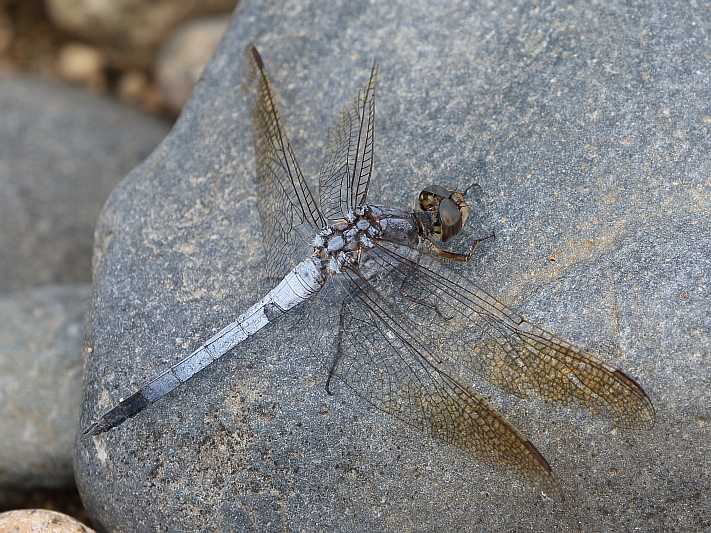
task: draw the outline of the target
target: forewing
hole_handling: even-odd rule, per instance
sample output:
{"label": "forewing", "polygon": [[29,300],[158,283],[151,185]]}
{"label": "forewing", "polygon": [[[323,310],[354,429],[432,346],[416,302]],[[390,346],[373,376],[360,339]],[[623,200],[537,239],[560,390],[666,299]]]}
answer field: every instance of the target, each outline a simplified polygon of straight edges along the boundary
{"label": "forewing", "polygon": [[545,400],[561,404],[578,404],[595,413],[604,412],[610,415],[617,426],[627,428],[650,428],[656,419],[653,405],[643,389],[626,374],[530,322],[466,278],[424,256],[415,262],[390,245],[378,245],[372,260],[388,272],[389,283],[399,286],[399,301],[403,311],[418,319],[418,327],[430,339],[441,360],[476,372],[505,391],[523,398],[534,392]]}
{"label": "forewing", "polygon": [[329,133],[328,158],[319,175],[319,187],[320,202],[325,218],[331,221],[342,217],[350,210],[365,203],[370,183],[374,162],[375,92],[379,67],[374,63],[368,83],[360,91],[352,103],[344,108],[338,123]]}
{"label": "forewing", "polygon": [[[287,138],[278,108],[277,98],[265,69],[261,56],[255,47],[251,47],[248,54],[254,83],[254,97],[252,114],[255,148],[257,197],[267,258],[266,269],[268,278],[281,278],[292,265],[302,259],[304,233],[314,234],[325,225],[325,221],[311,193],[298,164],[292,147]],[[305,231],[304,225],[311,231]]]}
{"label": "forewing", "polygon": [[430,348],[429,338],[393,302],[395,286],[379,284],[378,289],[352,272],[346,272],[351,294],[344,302],[341,314],[336,360],[329,381],[346,385],[346,389],[382,411],[422,431],[465,450],[480,460],[512,468],[527,477],[551,485],[555,484],[548,464],[535,447],[490,407],[483,397],[460,383],[444,371]]}

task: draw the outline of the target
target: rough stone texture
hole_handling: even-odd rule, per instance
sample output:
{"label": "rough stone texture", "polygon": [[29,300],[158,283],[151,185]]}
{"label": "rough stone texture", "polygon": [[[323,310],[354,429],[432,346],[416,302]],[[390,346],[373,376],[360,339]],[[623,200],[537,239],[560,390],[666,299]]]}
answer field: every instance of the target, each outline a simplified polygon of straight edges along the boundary
{"label": "rough stone texture", "polygon": [[237,0],[155,0],[148,2],[144,0],[47,0],[47,6],[54,22],[64,30],[102,44],[117,62],[132,64],[147,64],[151,62],[155,50],[170,34],[180,22],[200,15],[229,12],[235,7]]}
{"label": "rough stone texture", "polygon": [[179,111],[190,97],[193,86],[198,80],[205,66],[212,55],[229,24],[230,17],[211,17],[192,20],[180,26],[161,48],[155,67],[157,80],[161,91],[168,104],[175,110]]}
{"label": "rough stone texture", "polygon": [[38,509],[20,510],[6,512],[0,514],[0,531],[16,533],[91,533],[95,532],[69,516],[53,511]]}
{"label": "rough stone texture", "polygon": [[43,283],[89,280],[94,226],[103,203],[118,180],[143,159],[167,133],[167,127],[163,124],[82,91],[23,78],[1,78],[0,83],[0,249],[0,292]]}
{"label": "rough stone texture", "polygon": [[376,157],[377,200],[407,206],[420,187],[433,181],[455,186],[479,181],[485,194],[482,225],[497,232],[467,271],[535,321],[580,344],[616,346],[603,357],[640,380],[658,409],[658,424],[649,432],[622,432],[603,420],[572,410],[493,394],[492,400],[548,457],[566,495],[565,503],[544,498],[520,482],[366,409],[349,407],[324,393],[324,362],[312,350],[312,339],[289,324],[277,325],[211,367],[146,412],[106,435],[77,442],[75,462],[78,484],[90,512],[110,530],[478,531],[542,530],[627,531],[699,530],[711,527],[710,323],[708,314],[711,231],[709,198],[711,99],[707,41],[709,18],[686,2],[533,4],[508,0],[446,10],[425,2],[331,2],[245,3],[169,139],[112,194],[98,229],[95,294],[87,341],[94,351],[88,359],[82,419],[84,424],[228,322],[257,297],[261,260],[247,99],[236,90],[245,76],[243,50],[252,39],[259,44],[285,106],[285,119],[304,169],[313,172],[323,160],[325,129],[366,78],[374,56],[381,62]]}
{"label": "rough stone texture", "polygon": [[85,314],[90,294],[89,285],[68,285],[60,287],[51,286],[14,292],[0,298],[0,434],[2,438],[0,449],[0,503],[4,498],[5,493],[39,487],[63,487],[73,484],[72,459],[72,447],[78,420],[82,373],[81,354]]}

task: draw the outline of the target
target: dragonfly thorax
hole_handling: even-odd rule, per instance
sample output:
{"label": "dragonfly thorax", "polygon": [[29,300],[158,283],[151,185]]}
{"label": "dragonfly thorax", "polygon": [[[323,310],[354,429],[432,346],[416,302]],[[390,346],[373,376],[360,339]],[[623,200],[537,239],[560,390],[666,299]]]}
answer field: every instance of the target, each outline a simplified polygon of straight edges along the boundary
{"label": "dragonfly thorax", "polygon": [[368,206],[360,206],[354,211],[347,212],[344,218],[335,220],[318,233],[313,242],[314,250],[314,255],[321,259],[323,269],[331,275],[339,273],[344,266],[358,263],[364,250],[374,247],[373,239],[379,237],[382,231]]}

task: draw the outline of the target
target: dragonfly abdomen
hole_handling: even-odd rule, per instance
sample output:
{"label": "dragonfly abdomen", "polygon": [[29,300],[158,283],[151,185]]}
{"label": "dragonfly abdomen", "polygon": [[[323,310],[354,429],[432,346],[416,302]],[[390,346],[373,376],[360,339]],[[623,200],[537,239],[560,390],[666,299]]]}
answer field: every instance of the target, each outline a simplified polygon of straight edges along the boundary
{"label": "dragonfly abdomen", "polygon": [[234,348],[278,317],[309,298],[321,289],[325,282],[319,261],[311,257],[300,263],[285,276],[282,281],[232,323],[225,327],[185,358],[144,385],[139,390],[107,412],[95,423],[86,429],[84,434],[96,435],[115,427],[135,415],[173,390],[180,384],[188,380],[216,360]]}

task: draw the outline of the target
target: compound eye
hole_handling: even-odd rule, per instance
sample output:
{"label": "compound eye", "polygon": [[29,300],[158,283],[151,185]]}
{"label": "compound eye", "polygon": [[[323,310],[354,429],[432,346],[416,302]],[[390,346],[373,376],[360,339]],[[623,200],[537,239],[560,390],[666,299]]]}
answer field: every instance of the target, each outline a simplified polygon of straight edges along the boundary
{"label": "compound eye", "polygon": [[443,187],[433,184],[423,189],[419,196],[419,203],[422,210],[426,211],[437,206],[442,199],[449,197],[450,193]]}
{"label": "compound eye", "polygon": [[455,202],[448,198],[444,198],[440,203],[439,208],[439,215],[441,227],[441,237],[442,241],[445,241],[458,233],[462,227],[462,217],[459,208]]}
{"label": "compound eye", "polygon": [[450,195],[450,191],[443,187],[435,184],[432,184],[423,190],[442,198],[448,198]]}
{"label": "compound eye", "polygon": [[451,200],[449,198],[441,200],[439,209],[440,219],[442,223],[448,226],[454,225],[461,222],[461,217],[458,206]]}

